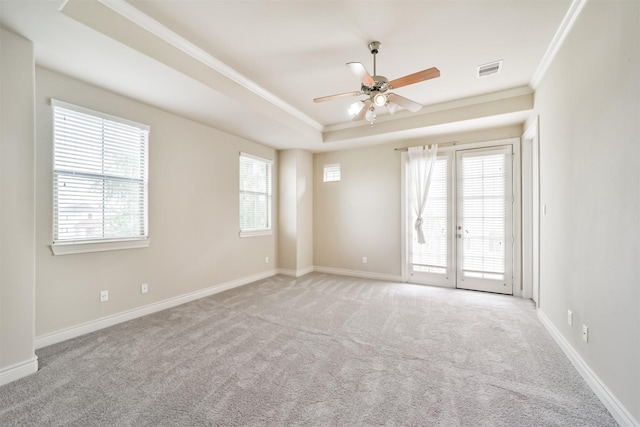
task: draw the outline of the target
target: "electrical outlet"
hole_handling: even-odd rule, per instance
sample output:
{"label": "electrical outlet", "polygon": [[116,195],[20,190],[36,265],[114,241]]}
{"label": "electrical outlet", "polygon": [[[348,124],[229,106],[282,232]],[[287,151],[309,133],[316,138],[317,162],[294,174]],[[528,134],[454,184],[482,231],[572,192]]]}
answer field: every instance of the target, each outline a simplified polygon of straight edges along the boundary
{"label": "electrical outlet", "polygon": [[105,302],[109,300],[108,290],[105,290],[100,292],[100,300],[101,302]]}
{"label": "electrical outlet", "polygon": [[366,256],[364,257],[362,257],[362,262],[363,264],[367,264],[368,261]]}
{"label": "electrical outlet", "polygon": [[265,258],[265,263],[269,264],[267,263],[269,263],[269,258],[267,255]]}
{"label": "electrical outlet", "polygon": [[144,294],[148,292],[148,285],[147,283],[143,283],[142,285],[141,283],[141,293]]}
{"label": "electrical outlet", "polygon": [[588,342],[588,328],[587,326],[583,324],[582,335],[583,341]]}
{"label": "electrical outlet", "polygon": [[567,319],[568,325],[572,326],[573,324],[573,314],[571,310],[568,310],[567,313]]}

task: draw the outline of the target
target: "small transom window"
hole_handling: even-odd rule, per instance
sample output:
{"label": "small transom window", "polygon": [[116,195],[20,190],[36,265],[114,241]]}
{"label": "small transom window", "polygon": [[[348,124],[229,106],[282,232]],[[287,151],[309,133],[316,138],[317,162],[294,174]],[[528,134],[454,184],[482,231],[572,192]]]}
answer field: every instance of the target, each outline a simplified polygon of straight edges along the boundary
{"label": "small transom window", "polygon": [[323,178],[324,182],[336,182],[341,180],[341,173],[340,164],[329,164],[324,166],[324,171]]}

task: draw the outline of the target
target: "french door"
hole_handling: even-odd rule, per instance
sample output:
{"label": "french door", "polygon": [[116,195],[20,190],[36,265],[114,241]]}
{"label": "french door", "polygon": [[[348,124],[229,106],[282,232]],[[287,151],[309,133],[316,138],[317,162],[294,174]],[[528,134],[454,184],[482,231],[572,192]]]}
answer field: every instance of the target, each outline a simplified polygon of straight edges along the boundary
{"label": "french door", "polygon": [[511,145],[498,148],[494,148],[458,151],[456,155],[457,183],[457,205],[456,218],[457,278],[456,287],[461,288],[509,294],[513,294],[512,283],[513,248],[512,241],[512,154]]}
{"label": "french door", "polygon": [[422,224],[426,242],[422,244],[418,243],[414,226],[417,216],[408,194],[407,219],[407,281],[414,283],[421,283],[508,294],[513,294],[512,272],[513,268],[512,180],[512,145],[504,146],[443,152],[438,157],[435,163]]}
{"label": "french door", "polygon": [[[453,174],[452,153],[445,153],[438,156],[434,164],[429,191],[423,215],[422,227],[425,239],[425,244],[419,244],[414,226],[417,218],[417,214],[414,208],[413,194],[409,194],[407,211],[408,272],[408,281],[414,283],[428,284],[453,287],[455,285],[454,252],[452,248],[455,241],[453,237],[452,209],[453,193],[452,188]],[[406,183],[411,178],[406,173],[405,177]]]}

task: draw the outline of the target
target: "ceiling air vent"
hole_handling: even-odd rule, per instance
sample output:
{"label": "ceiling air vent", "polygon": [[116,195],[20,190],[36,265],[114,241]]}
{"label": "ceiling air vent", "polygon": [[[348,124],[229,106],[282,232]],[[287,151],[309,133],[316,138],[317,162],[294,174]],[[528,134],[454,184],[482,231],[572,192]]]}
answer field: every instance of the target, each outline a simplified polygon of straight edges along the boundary
{"label": "ceiling air vent", "polygon": [[477,77],[480,78],[499,73],[501,69],[502,64],[502,60],[478,66],[477,73]]}

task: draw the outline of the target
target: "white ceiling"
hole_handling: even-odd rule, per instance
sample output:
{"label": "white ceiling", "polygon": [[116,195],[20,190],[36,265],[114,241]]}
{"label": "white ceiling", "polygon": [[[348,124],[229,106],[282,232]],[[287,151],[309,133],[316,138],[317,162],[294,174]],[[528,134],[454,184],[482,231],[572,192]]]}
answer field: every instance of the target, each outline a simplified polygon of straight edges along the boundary
{"label": "white ceiling", "polygon": [[[532,92],[531,83],[571,5],[571,0],[433,0],[409,1],[245,0],[241,1],[121,0],[0,0],[0,24],[34,42],[38,64],[234,134],[281,149],[292,148],[325,151],[461,130],[522,123],[531,109],[522,97]],[[426,106],[416,114],[401,110],[392,116],[381,114],[372,128],[366,121],[351,122],[346,109],[361,96],[313,104],[315,97],[359,90],[360,84],[344,64],[350,61],[362,62],[373,75],[372,57],[366,45],[374,39],[383,42],[377,57],[377,73],[393,79],[434,66],[441,70],[442,77],[393,90]],[[476,78],[476,66],[502,59],[502,73],[481,79]],[[503,106],[483,115],[467,110],[479,104],[502,101]]]}

